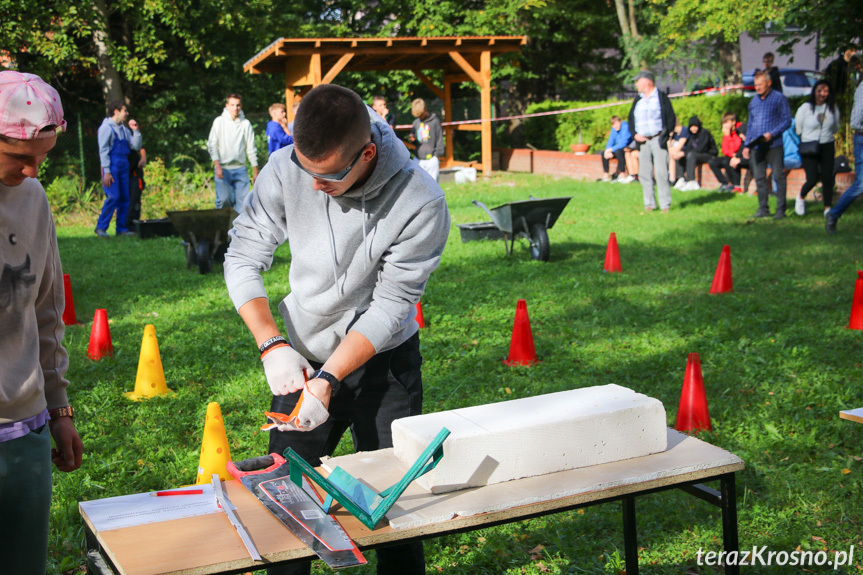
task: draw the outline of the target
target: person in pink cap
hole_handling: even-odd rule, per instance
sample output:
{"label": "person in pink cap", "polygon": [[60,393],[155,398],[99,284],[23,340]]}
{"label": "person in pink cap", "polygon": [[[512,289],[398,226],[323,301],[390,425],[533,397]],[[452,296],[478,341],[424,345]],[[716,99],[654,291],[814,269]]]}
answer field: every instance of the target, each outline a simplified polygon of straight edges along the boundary
{"label": "person in pink cap", "polygon": [[57,134],[66,128],[59,93],[35,75],[3,70],[0,74],[0,335],[0,483],[0,555],[3,573],[46,573],[52,481],[51,461],[63,472],[73,471],[81,465],[83,446],[73,422],[74,412],[66,396],[68,356],[63,344],[64,287],[55,229],[45,191],[37,179],[38,168],[56,142]]}

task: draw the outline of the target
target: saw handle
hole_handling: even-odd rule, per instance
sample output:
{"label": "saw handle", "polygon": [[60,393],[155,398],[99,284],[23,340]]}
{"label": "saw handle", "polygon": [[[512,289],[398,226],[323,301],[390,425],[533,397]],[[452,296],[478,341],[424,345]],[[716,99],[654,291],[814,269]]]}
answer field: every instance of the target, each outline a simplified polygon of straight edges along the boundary
{"label": "saw handle", "polygon": [[240,480],[243,476],[261,474],[270,472],[283,465],[286,461],[282,456],[276,453],[243,460],[235,462],[230,460],[227,464],[227,470],[235,479]]}

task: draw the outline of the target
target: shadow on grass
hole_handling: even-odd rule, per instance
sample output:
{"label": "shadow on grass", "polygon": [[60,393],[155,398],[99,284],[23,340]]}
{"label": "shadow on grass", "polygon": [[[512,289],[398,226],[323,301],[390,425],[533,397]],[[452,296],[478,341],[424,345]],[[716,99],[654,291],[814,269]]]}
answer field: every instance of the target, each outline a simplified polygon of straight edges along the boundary
{"label": "shadow on grass", "polygon": [[702,206],[714,203],[723,202],[735,199],[735,193],[726,193],[715,191],[708,194],[701,195],[697,197],[679,202],[677,206],[681,209],[697,206]]}

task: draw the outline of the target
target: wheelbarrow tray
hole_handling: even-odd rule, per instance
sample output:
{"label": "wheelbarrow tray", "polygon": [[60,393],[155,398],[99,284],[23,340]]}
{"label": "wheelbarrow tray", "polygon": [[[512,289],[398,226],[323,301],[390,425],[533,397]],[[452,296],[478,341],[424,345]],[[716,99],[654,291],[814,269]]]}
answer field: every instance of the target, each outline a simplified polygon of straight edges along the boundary
{"label": "wheelbarrow tray", "polygon": [[[533,198],[526,200],[507,203],[491,209],[486,209],[496,226],[504,233],[511,234],[523,231],[527,233],[532,226],[538,224],[544,225],[546,229],[551,229],[572,197],[558,197],[554,198],[537,199]],[[525,221],[528,227],[524,229]]]}
{"label": "wheelbarrow tray", "polygon": [[227,249],[228,233],[238,213],[229,207],[219,209],[176,211],[168,211],[167,215],[173,225],[183,239],[187,258],[187,270],[197,263],[201,274],[211,271],[211,260],[224,261],[224,255]]}
{"label": "wheelbarrow tray", "polygon": [[511,254],[513,250],[515,237],[523,237],[529,240],[532,259],[548,262],[550,250],[547,230],[553,227],[562,212],[572,197],[561,197],[540,199],[530,196],[528,200],[507,203],[490,209],[482,202],[474,200],[473,203],[484,210],[492,220],[493,225],[497,227],[502,233],[507,254]]}

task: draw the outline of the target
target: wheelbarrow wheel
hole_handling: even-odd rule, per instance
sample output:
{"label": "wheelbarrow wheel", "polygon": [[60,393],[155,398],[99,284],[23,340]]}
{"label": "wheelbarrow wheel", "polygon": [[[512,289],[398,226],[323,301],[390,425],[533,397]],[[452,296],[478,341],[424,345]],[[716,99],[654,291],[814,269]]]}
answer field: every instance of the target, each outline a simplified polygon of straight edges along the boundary
{"label": "wheelbarrow wheel", "polygon": [[549,260],[550,250],[549,239],[545,225],[538,224],[531,227],[529,240],[532,259],[545,262]]}
{"label": "wheelbarrow wheel", "polygon": [[211,271],[212,263],[209,251],[209,241],[205,239],[201,239],[196,243],[197,261],[200,274],[205,274]]}

